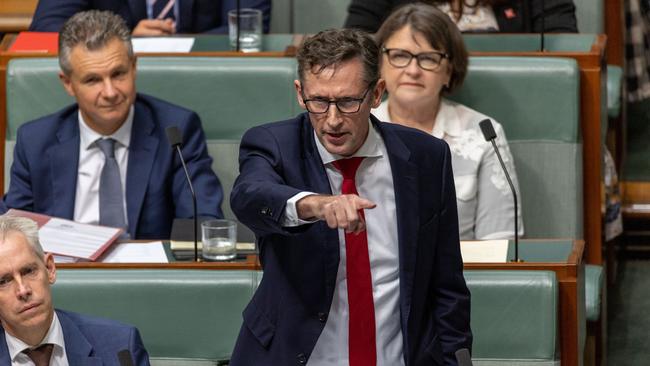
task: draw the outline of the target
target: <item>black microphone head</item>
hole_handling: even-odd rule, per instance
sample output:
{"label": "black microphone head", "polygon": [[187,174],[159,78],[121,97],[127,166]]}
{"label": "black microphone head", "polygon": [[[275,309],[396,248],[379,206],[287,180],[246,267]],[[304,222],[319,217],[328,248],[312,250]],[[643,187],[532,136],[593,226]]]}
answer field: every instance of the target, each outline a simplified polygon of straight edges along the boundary
{"label": "black microphone head", "polygon": [[463,348],[456,351],[455,354],[457,360],[458,366],[472,366],[472,362],[470,353],[468,349],[467,348]]}
{"label": "black microphone head", "polygon": [[119,351],[118,354],[117,354],[120,366],[134,366],[130,351],[126,349]]}
{"label": "black microphone head", "polygon": [[486,141],[490,141],[496,138],[496,133],[494,129],[490,119],[483,119],[479,124],[483,135]]}
{"label": "black microphone head", "polygon": [[167,127],[165,131],[167,136],[168,141],[171,146],[174,147],[181,144],[182,142],[182,135],[179,129],[175,126],[169,126],[171,127]]}

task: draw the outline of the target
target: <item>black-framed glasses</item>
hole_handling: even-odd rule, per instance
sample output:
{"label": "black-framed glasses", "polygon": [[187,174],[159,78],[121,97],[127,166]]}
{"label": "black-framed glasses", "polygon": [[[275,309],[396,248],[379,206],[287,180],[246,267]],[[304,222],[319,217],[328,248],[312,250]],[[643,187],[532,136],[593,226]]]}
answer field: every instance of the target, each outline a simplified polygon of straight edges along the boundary
{"label": "black-framed glasses", "polygon": [[334,99],[332,100],[320,98],[306,99],[304,93],[302,93],[303,101],[308,112],[315,114],[322,114],[327,113],[331,104],[335,104],[339,112],[346,114],[350,114],[357,113],[360,109],[362,104],[373,85],[370,85],[360,98],[348,98]]}
{"label": "black-framed glasses", "polygon": [[437,71],[444,58],[449,58],[449,55],[443,52],[435,51],[424,52],[415,54],[403,49],[393,48],[382,48],[382,52],[386,54],[389,63],[396,68],[404,68],[408,66],[413,58],[415,58],[419,67],[424,70],[431,71]]}

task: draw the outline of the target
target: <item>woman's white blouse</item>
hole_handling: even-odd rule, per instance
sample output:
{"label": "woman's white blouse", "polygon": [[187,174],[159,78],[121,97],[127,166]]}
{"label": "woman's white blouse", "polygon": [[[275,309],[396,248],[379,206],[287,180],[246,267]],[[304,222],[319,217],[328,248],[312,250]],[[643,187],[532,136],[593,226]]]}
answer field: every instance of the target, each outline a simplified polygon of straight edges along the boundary
{"label": "woman's white blouse", "polygon": [[[460,236],[461,240],[514,238],[514,204],[510,189],[497,157],[490,143],[485,141],[478,123],[488,117],[466,106],[442,98],[440,108],[437,115],[432,134],[448,143],[452,154],[452,162],[457,200]],[[513,160],[504,132],[500,124],[492,119],[497,136],[496,142],[518,194],[519,200],[518,220],[519,224],[519,234],[523,236],[523,222],[521,218],[521,197],[519,193],[518,182]],[[371,112],[381,121],[391,122],[388,111],[388,99]]]}

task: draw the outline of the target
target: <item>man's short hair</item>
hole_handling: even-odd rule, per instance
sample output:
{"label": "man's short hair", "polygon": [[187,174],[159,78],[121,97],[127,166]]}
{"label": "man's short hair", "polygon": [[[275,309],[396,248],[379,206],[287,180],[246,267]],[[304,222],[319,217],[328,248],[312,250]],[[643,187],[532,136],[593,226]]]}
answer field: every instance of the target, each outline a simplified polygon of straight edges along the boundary
{"label": "man's short hair", "polygon": [[44,252],[39,241],[38,230],[38,226],[36,222],[28,218],[5,214],[5,215],[0,216],[0,242],[4,242],[9,234],[14,233],[19,233],[23,235],[39,259],[44,260]]}
{"label": "man's short hair", "polygon": [[375,84],[379,78],[379,49],[370,35],[363,31],[356,29],[330,29],[322,31],[311,37],[307,38],[297,52],[298,74],[300,81],[304,81],[305,70],[315,73],[319,73],[326,68],[333,67],[335,68],[342,63],[357,58],[364,64],[364,80],[369,86]]}
{"label": "man's short hair", "polygon": [[80,45],[91,51],[101,49],[114,39],[122,41],[125,45],[130,59],[134,59],[134,54],[131,39],[131,33],[123,18],[116,14],[110,11],[89,10],[77,13],[65,22],[59,34],[59,64],[61,69],[66,75],[70,75],[72,68],[70,64],[70,53],[75,46]]}
{"label": "man's short hair", "polygon": [[467,73],[468,61],[468,54],[461,33],[458,28],[448,15],[435,7],[424,3],[414,3],[405,5],[395,10],[384,22],[375,35],[378,46],[383,47],[390,37],[403,28],[409,26],[414,33],[420,33],[430,44],[434,48],[446,53],[449,58],[449,63],[452,69],[449,85],[442,91],[449,94],[461,86]]}

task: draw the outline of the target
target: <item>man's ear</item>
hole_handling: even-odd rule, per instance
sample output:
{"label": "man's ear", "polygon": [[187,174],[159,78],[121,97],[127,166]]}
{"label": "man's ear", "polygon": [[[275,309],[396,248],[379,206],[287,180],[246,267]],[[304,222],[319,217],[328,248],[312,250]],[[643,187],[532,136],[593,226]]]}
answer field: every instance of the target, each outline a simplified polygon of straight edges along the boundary
{"label": "man's ear", "polygon": [[296,92],[297,100],[302,109],[306,109],[302,94],[302,86],[300,81],[298,80],[294,80],[294,86],[296,90]]}
{"label": "man's ear", "polygon": [[67,76],[63,71],[59,71],[59,78],[62,83],[63,86],[66,91],[70,96],[75,97],[75,93],[73,88],[72,85],[71,78],[68,74]]}
{"label": "man's ear", "polygon": [[377,108],[381,104],[383,95],[385,90],[385,80],[381,78],[377,81],[375,88],[372,92],[371,101],[371,107],[373,108]]}
{"label": "man's ear", "polygon": [[44,259],[48,277],[48,281],[50,284],[54,284],[56,280],[56,269],[53,255],[50,253],[46,253]]}

